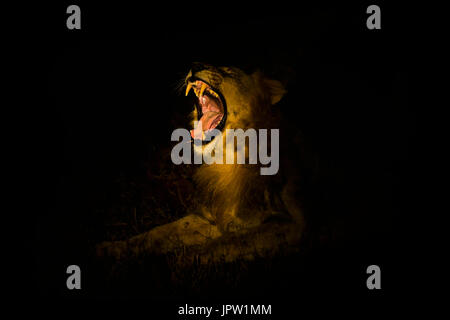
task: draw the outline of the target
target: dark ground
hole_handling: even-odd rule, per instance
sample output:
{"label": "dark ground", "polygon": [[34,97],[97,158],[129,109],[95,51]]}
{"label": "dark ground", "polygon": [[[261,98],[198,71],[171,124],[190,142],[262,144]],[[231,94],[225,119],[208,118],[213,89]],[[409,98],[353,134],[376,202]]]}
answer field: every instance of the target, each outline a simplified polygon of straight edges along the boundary
{"label": "dark ground", "polygon": [[[407,34],[396,18],[401,12],[392,7],[382,7],[382,30],[370,31],[365,28],[365,5],[346,6],[300,6],[294,10],[265,8],[264,12],[239,12],[224,19],[225,11],[199,21],[192,10],[173,13],[165,8],[155,9],[124,4],[96,6],[82,2],[82,31],[65,30],[65,3],[47,7],[45,23],[36,32],[36,50],[31,54],[39,69],[35,81],[47,87],[38,94],[45,103],[29,110],[30,127],[29,153],[37,156],[31,165],[40,178],[33,182],[29,192],[41,195],[29,220],[30,238],[24,247],[34,262],[33,288],[27,295],[54,298],[131,297],[151,297],[182,302],[202,297],[220,300],[241,297],[263,303],[274,303],[303,296],[360,299],[367,302],[391,299],[402,291],[403,231],[396,225],[414,207],[410,203],[414,151],[415,113],[408,104],[408,53],[405,49]],[[233,64],[249,70],[256,66],[275,76],[289,77],[290,81],[283,111],[286,117],[294,119],[320,164],[319,171],[310,175],[311,188],[304,200],[313,224],[303,254],[247,263],[172,271],[169,259],[150,257],[121,267],[110,276],[89,255],[93,244],[106,239],[122,239],[179,218],[194,200],[189,168],[175,167],[160,152],[170,147],[170,134],[175,127],[188,125],[185,118],[191,107],[176,90],[178,82],[185,74],[193,61]],[[77,263],[83,271],[83,290],[73,293],[65,289],[65,267]],[[382,271],[382,292],[370,292],[365,288],[366,269],[369,264],[378,264]]]}

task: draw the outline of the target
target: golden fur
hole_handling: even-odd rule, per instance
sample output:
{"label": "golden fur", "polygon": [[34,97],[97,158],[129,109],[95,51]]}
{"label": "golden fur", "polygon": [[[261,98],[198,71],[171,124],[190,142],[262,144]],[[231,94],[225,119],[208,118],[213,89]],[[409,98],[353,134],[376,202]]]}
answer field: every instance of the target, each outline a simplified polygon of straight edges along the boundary
{"label": "golden fur", "polygon": [[[195,174],[194,178],[197,183],[201,201],[204,205],[201,211],[205,217],[218,224],[221,229],[229,230],[236,227],[243,228],[260,224],[262,220],[273,214],[272,202],[270,196],[273,192],[270,182],[274,178],[260,175],[259,165],[251,164],[227,164],[203,164]],[[280,127],[278,110],[272,105],[279,101],[286,92],[279,81],[267,79],[260,71],[249,75],[236,68],[217,68],[206,65],[206,68],[194,74],[190,73],[187,78],[194,76],[206,81],[221,92],[226,101],[227,109],[227,119],[221,141],[212,141],[209,145],[222,142],[224,146],[224,159],[227,153],[232,152],[235,160],[238,152],[245,152],[246,163],[248,163],[248,150],[236,150],[233,144],[226,144],[226,129],[272,129]],[[192,123],[197,120],[197,112],[195,108],[192,114]],[[201,152],[210,147],[206,146],[196,152]]]}
{"label": "golden fur", "polygon": [[[104,242],[96,246],[97,256],[109,256],[122,259],[147,253],[164,254],[182,251],[186,254],[178,255],[180,264],[193,263],[215,263],[240,259],[252,260],[257,256],[273,256],[283,247],[287,250],[296,250],[301,240],[305,224],[295,193],[296,183],[292,177],[285,181],[280,181],[280,174],[269,176],[260,175],[260,166],[256,164],[204,164],[199,167],[194,176],[197,186],[193,192],[201,206],[183,218],[155,228],[124,241]],[[226,100],[228,118],[224,129],[265,129],[280,128],[280,119],[277,110],[273,105],[281,99],[285,91],[280,82],[267,79],[259,72],[248,75],[236,68],[215,68],[208,66],[195,75],[219,90]],[[219,142],[226,143],[226,134],[205,146],[197,148],[196,152],[201,152]],[[225,145],[224,156],[229,153],[247,152]],[[197,119],[196,110],[192,114],[192,120]],[[275,216],[281,217],[284,219],[268,219]],[[191,71],[186,79],[193,75]]]}

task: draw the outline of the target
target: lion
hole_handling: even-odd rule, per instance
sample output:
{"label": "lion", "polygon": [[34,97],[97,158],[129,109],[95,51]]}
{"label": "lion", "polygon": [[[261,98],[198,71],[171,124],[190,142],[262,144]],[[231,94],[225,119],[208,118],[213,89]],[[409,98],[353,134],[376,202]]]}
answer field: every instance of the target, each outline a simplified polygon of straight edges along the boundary
{"label": "lion", "polygon": [[[305,220],[301,207],[295,195],[296,182],[295,178],[286,176],[293,171],[285,170],[273,175],[260,175],[261,163],[235,163],[221,163],[203,164],[197,168],[193,178],[196,184],[195,193],[201,205],[192,209],[192,213],[179,220],[158,227],[124,241],[104,242],[97,246],[97,255],[102,256],[112,256],[119,259],[146,253],[165,254],[181,250],[189,253],[183,255],[183,263],[195,256],[198,262],[205,263],[224,261],[232,261],[238,258],[251,260],[258,256],[268,256],[276,254],[280,248],[298,250],[305,226]],[[215,148],[220,142],[224,146],[223,157],[227,157],[249,159],[248,143],[241,149],[227,139],[227,129],[262,129],[281,128],[280,113],[276,106],[287,92],[280,81],[268,78],[260,71],[247,73],[236,67],[218,67],[206,64],[195,63],[185,78],[185,94],[195,99],[195,105],[191,115],[191,134],[193,151],[198,154],[214,153]],[[211,131],[220,132],[220,135],[210,136]]]}

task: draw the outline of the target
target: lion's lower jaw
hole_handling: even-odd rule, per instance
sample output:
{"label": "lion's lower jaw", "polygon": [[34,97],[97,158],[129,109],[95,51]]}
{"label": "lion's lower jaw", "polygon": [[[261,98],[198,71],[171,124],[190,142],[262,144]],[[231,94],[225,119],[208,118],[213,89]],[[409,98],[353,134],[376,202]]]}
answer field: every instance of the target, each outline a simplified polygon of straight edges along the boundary
{"label": "lion's lower jaw", "polygon": [[194,152],[197,156],[201,156],[203,157],[206,155],[211,155],[217,143],[218,139],[215,139],[209,143],[204,145],[200,143],[201,144],[197,143],[194,142],[193,147]]}

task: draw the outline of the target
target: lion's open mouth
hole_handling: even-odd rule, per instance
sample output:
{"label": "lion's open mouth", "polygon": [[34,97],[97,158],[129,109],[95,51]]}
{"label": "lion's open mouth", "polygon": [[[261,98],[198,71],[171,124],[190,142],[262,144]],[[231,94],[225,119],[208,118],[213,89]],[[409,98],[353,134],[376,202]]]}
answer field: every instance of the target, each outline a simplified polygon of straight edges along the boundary
{"label": "lion's open mouth", "polygon": [[213,129],[222,130],[224,126],[226,119],[225,103],[219,91],[213,88],[203,80],[190,78],[187,83],[186,92],[186,97],[192,88],[197,98],[196,101],[196,105],[199,123],[195,128],[191,130],[191,136],[193,139],[204,140],[209,140],[208,136],[212,131]]}

